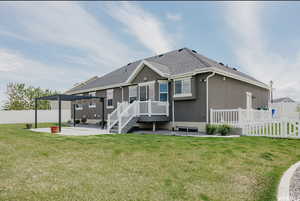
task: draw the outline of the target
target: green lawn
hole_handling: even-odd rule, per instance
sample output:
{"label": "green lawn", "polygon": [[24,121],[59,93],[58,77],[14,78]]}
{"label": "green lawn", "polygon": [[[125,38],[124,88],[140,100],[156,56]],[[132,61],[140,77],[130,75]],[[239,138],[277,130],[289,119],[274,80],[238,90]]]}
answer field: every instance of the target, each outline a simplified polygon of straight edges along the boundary
{"label": "green lawn", "polygon": [[42,133],[36,133],[23,129],[24,125],[0,125],[0,201],[84,201],[107,200],[132,200],[167,201],[171,200],[234,201],[276,201],[276,189],[282,173],[291,165],[300,159],[300,140],[275,139],[260,137],[222,138],[206,138],[184,137],[149,135],[109,135],[82,137],[72,137],[60,136]]}

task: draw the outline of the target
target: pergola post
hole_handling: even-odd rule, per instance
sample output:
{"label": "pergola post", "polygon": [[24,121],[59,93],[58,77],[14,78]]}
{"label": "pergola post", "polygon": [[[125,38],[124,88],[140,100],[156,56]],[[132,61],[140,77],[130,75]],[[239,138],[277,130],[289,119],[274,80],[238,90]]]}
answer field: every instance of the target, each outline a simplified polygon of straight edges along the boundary
{"label": "pergola post", "polygon": [[73,125],[75,128],[76,124],[76,105],[74,102],[73,107]]}
{"label": "pergola post", "polygon": [[39,99],[35,98],[35,128],[37,128],[37,106],[38,100]]}
{"label": "pergola post", "polygon": [[59,125],[59,132],[61,132],[61,97],[59,94],[58,98],[58,102],[59,114],[58,118],[59,122],[58,121]]}
{"label": "pergola post", "polygon": [[105,121],[104,114],[105,114],[104,111],[104,98],[100,98],[100,100],[102,103],[102,129],[104,129],[104,119]]}

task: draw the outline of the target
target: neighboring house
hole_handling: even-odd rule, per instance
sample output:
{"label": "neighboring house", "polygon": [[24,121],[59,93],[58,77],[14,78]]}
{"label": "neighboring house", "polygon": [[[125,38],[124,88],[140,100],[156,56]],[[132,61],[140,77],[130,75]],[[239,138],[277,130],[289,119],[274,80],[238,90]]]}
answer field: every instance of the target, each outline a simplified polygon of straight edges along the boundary
{"label": "neighboring house", "polygon": [[[118,125],[118,116],[122,112],[132,104],[119,104],[126,102],[135,103],[140,100],[138,108],[139,115],[134,118],[135,120],[127,130],[122,130],[122,132],[128,131],[135,122],[139,126],[152,126],[161,127],[169,129],[177,129],[181,127],[191,127],[200,130],[204,130],[206,125],[209,121],[209,108],[218,109],[257,108],[267,107],[269,100],[269,86],[248,75],[203,56],[194,51],[187,48],[183,48],[130,63],[116,70],[101,77],[95,77],[70,89],[67,94],[77,94],[105,97],[105,119],[109,120],[111,124]],[[100,121],[102,110],[101,102],[77,101],[76,118],[87,117],[90,122]],[[109,118],[107,114],[112,114]]]}
{"label": "neighboring house", "polygon": [[292,99],[288,97],[284,97],[282,98],[278,98],[273,100],[273,103],[284,103],[282,102],[287,103],[294,103],[296,102]]}
{"label": "neighboring house", "polygon": [[296,119],[300,119],[300,104],[288,97],[284,97],[282,98],[278,98],[273,100],[269,107],[270,108],[275,109],[274,117],[277,118],[283,118]]}

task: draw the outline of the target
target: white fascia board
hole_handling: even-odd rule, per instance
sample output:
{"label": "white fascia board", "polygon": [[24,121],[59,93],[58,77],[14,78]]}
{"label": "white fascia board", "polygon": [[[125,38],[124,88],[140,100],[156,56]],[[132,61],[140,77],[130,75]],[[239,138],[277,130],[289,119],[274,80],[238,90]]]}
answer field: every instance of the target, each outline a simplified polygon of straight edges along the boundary
{"label": "white fascia board", "polygon": [[134,79],[142,69],[143,69],[144,65],[148,66],[148,67],[161,76],[164,77],[168,78],[170,76],[167,74],[162,72],[156,68],[151,64],[145,60],[141,61],[139,65],[138,65],[134,71],[127,80],[126,83],[129,83],[133,81]]}
{"label": "white fascia board", "polygon": [[220,74],[237,80],[245,82],[250,84],[255,85],[259,87],[264,88],[268,90],[271,88],[268,85],[254,80],[248,79],[244,77],[237,75],[224,71],[220,70],[221,69],[214,68],[214,72],[217,72],[215,73]]}
{"label": "white fascia board", "polygon": [[263,83],[258,82],[250,79],[245,78],[241,76],[221,70],[215,67],[207,67],[209,68],[204,68],[194,71],[189,72],[187,73],[175,75],[170,77],[170,79],[174,79],[173,80],[186,77],[189,77],[197,74],[209,72],[214,72],[218,74],[238,80],[244,82],[269,90],[270,88],[269,86]]}

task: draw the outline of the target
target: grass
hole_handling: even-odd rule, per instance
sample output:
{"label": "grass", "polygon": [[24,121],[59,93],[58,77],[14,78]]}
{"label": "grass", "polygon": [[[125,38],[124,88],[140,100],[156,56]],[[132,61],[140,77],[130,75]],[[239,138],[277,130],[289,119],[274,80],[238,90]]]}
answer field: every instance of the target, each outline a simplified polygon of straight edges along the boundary
{"label": "grass", "polygon": [[168,201],[172,200],[233,201],[275,201],[277,185],[283,172],[291,165],[300,159],[300,140],[278,139],[259,137],[222,138],[205,138],[147,135],[110,135],[75,137],[60,136],[43,133],[36,133],[24,129],[24,125],[0,125],[0,201],[84,201],[107,200],[131,200]]}

